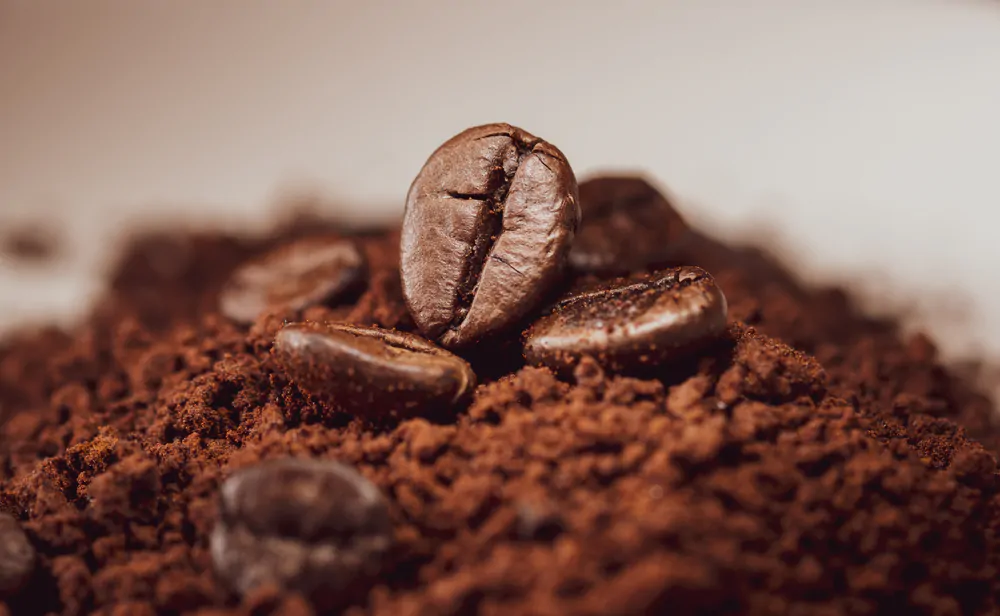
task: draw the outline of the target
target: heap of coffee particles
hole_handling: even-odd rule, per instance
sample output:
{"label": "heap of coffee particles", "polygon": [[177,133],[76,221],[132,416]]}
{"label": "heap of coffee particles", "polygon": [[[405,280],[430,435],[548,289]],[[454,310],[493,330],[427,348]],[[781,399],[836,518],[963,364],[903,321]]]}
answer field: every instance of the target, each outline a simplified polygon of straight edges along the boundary
{"label": "heap of coffee particles", "polygon": [[[260,239],[203,232],[135,236],[110,280],[109,289],[84,324],[72,331],[17,332],[0,345],[0,461],[0,614],[203,615],[666,614],[992,614],[1000,611],[1000,501],[997,494],[997,437],[989,401],[939,364],[932,341],[859,314],[843,290],[806,288],[760,250],[723,245],[685,226],[664,197],[637,178],[602,178],[580,184],[580,224],[564,210],[550,211],[550,253],[577,265],[558,278],[545,262],[524,268],[508,215],[497,208],[517,195],[520,168],[536,181],[547,164],[561,174],[559,151],[520,130],[502,126],[472,135],[489,143],[501,172],[459,174],[468,186],[421,184],[480,214],[447,218],[431,200],[418,207],[425,222],[494,231],[483,246],[466,237],[477,271],[440,269],[438,282],[422,271],[415,286],[401,281],[401,237],[433,233],[419,227],[350,236],[318,219],[299,219]],[[475,302],[489,275],[529,303],[500,316]],[[627,225],[629,208],[642,210],[639,221],[662,218],[676,247],[644,262],[637,246],[661,247],[648,224]],[[529,197],[552,205],[576,191],[561,177],[547,189],[527,181]],[[359,376],[353,388],[310,378],[340,371],[322,361],[341,357]],[[412,297],[422,285],[450,286],[458,302]],[[640,320],[658,333],[647,362],[635,342]],[[267,262],[298,280],[271,294]],[[294,244],[305,239],[327,258],[289,259]],[[583,351],[597,339],[629,342],[608,355]],[[619,250],[632,238],[621,268],[599,250]],[[392,378],[408,386],[395,403]],[[720,331],[715,320],[728,304],[728,322]],[[506,270],[539,275],[520,283]]]}

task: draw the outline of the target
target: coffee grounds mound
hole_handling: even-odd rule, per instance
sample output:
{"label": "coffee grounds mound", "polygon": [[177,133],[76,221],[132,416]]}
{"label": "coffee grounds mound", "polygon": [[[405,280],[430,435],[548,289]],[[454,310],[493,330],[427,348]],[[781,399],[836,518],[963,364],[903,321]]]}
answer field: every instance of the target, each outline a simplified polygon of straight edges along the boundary
{"label": "coffee grounds mound", "polygon": [[1000,508],[991,403],[937,363],[934,345],[922,334],[904,338],[895,322],[864,318],[841,289],[808,290],[760,250],[726,246],[700,235],[685,246],[684,261],[711,271],[730,301],[730,325],[723,340],[697,357],[641,379],[611,376],[587,359],[565,380],[501,351],[471,358],[482,382],[469,409],[450,423],[413,419],[374,428],[312,402],[282,374],[268,350],[284,319],[334,320],[414,331],[400,291],[397,231],[359,237],[370,262],[368,289],[349,305],[264,316],[247,330],[217,314],[218,294],[231,271],[247,259],[294,237],[328,231],[318,220],[302,220],[262,240],[204,233],[155,234],[136,237],[88,321],[70,333],[51,330],[16,333],[0,346],[0,402],[4,415],[0,508],[18,518],[39,553],[39,569],[27,588],[0,609],[12,615],[312,614],[305,599],[265,587],[240,600],[214,575],[207,542],[217,515],[217,487],[233,471],[267,459],[294,456],[337,459],[355,467],[383,490],[390,504],[396,542],[378,584],[347,613],[390,615],[473,614],[988,614],[1000,611]]}

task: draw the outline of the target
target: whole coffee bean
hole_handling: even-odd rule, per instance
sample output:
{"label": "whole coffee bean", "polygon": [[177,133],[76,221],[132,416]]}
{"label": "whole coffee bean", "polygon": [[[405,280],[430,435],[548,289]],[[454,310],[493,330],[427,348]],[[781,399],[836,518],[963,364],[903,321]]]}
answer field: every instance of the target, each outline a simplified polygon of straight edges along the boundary
{"label": "whole coffee bean", "polygon": [[303,390],[344,411],[370,418],[389,415],[412,416],[428,411],[456,408],[464,404],[475,388],[476,376],[468,363],[451,353],[415,335],[381,328],[329,323],[298,323],[285,326],[276,336],[273,353],[291,379]]}
{"label": "whole coffee bean", "polygon": [[391,544],[392,529],[386,502],[376,486],[349,467],[333,461],[286,459],[265,463],[237,472],[224,483],[220,492],[220,516],[210,538],[211,553],[216,571],[234,589],[244,595],[264,584],[305,594],[320,610],[337,609],[363,593],[379,571],[385,554]]}
{"label": "whole coffee bean", "polygon": [[569,262],[579,271],[598,274],[617,274],[643,270],[669,262],[682,247],[690,232],[686,224],[664,195],[642,178],[627,176],[609,176],[590,179],[579,186],[582,223],[569,255]]}
{"label": "whole coffee bean", "polygon": [[284,308],[297,311],[322,303],[334,301],[362,285],[367,271],[366,260],[356,244],[351,240],[326,237],[314,237],[300,240],[278,248],[239,267],[232,275],[220,295],[220,309],[225,316],[240,323],[250,324],[266,310]]}
{"label": "whole coffee bean", "polygon": [[538,305],[561,274],[580,218],[576,180],[568,161],[556,147],[516,127],[505,124],[492,124],[468,129],[446,142],[432,154],[409,189],[401,237],[401,272],[404,296],[411,313],[422,333],[449,348],[459,347],[513,326]]}
{"label": "whole coffee bean", "polygon": [[526,333],[524,353],[530,363],[549,367],[564,374],[569,373],[582,357],[591,355],[603,368],[619,372],[675,359],[696,350],[722,333],[726,326],[727,304],[723,294],[709,274],[700,268],[687,266],[663,271],[629,283],[610,283],[591,291],[574,295],[558,303],[552,312],[535,323]]}
{"label": "whole coffee bean", "polygon": [[36,560],[36,553],[34,548],[16,520],[8,514],[0,514],[0,598],[13,596],[21,590],[31,576],[35,568]]}

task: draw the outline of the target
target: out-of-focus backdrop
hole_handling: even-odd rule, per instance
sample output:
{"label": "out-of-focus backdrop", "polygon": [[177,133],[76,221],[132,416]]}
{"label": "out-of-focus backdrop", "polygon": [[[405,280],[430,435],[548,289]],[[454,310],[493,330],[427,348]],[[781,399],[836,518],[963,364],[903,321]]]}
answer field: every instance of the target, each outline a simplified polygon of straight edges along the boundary
{"label": "out-of-focus backdrop", "polygon": [[845,281],[877,311],[903,311],[936,334],[949,354],[1000,354],[1000,241],[995,237],[1000,219],[1000,3],[974,0],[648,0],[628,2],[507,0],[496,2],[427,0],[247,2],[243,0],[188,0],[175,2],[0,0],[0,231],[57,221],[65,242],[56,268],[0,263],[0,322],[70,317],[92,295],[123,230],[139,221],[262,227],[281,200],[306,194],[349,207],[355,218],[392,219],[400,214],[406,188],[430,151],[466,126],[493,121],[513,122],[555,143],[566,153],[581,177],[601,169],[643,169],[679,198],[685,216],[728,237],[760,241],[782,252],[812,281]]}

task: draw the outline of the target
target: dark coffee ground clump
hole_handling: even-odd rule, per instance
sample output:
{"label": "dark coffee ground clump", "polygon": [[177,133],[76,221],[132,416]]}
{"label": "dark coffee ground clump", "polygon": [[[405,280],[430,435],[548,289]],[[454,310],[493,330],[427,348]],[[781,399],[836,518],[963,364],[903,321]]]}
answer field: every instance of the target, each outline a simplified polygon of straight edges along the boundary
{"label": "dark coffee ground clump", "polygon": [[9,258],[17,264],[26,263],[47,263],[55,259],[60,254],[60,245],[58,234],[52,228],[37,224],[18,227],[0,234],[0,257]]}
{"label": "dark coffee ground clump", "polygon": [[350,614],[658,614],[662,613],[849,614],[891,613],[986,614],[1000,611],[1000,513],[991,404],[937,362],[933,344],[923,336],[903,337],[895,323],[864,318],[840,289],[808,290],[760,251],[727,247],[701,235],[685,246],[684,261],[712,272],[730,302],[730,327],[722,340],[693,359],[637,378],[613,377],[587,359],[562,381],[545,369],[527,367],[499,341],[496,351],[468,357],[482,381],[467,412],[438,424],[417,418],[375,427],[330,412],[290,384],[268,351],[284,319],[334,320],[414,331],[400,291],[397,231],[360,237],[369,262],[368,289],[344,306],[265,316],[248,329],[219,316],[217,296],[231,271],[249,258],[294,236],[326,230],[309,220],[262,240],[207,234],[150,235],[137,238],[115,272],[110,289],[84,325],[68,334],[52,330],[14,335],[0,347],[0,404],[7,420],[0,441],[0,508],[17,518],[38,552],[37,574],[0,612],[20,615],[311,614],[305,599],[264,588],[241,600],[230,594],[213,571],[208,541],[217,517],[217,488],[234,471],[265,459],[293,456],[335,459],[352,466],[382,489],[389,503],[395,536],[387,567],[375,587],[348,609]]}

